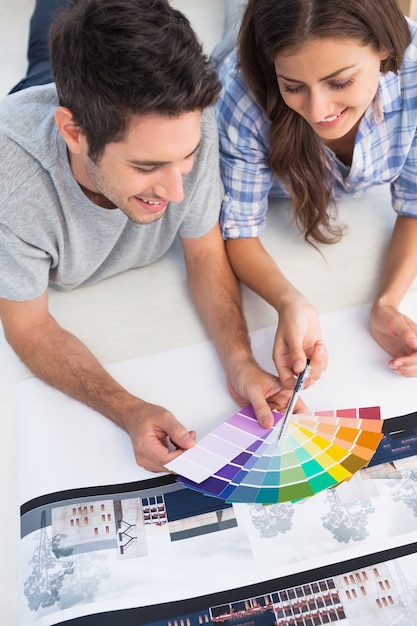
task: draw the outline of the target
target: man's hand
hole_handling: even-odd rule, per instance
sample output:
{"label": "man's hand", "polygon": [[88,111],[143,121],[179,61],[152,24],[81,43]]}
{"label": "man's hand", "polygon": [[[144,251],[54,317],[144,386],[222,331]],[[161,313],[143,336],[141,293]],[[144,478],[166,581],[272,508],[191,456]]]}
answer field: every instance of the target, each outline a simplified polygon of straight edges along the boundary
{"label": "man's hand", "polygon": [[326,347],[321,339],[320,323],[317,312],[301,295],[297,298],[293,298],[286,306],[281,308],[279,315],[279,322],[274,344],[273,357],[283,388],[290,389],[294,387],[295,377],[303,371],[306,365],[306,359],[309,358],[311,368],[309,377],[304,384],[305,389],[319,379],[327,366],[328,354]]}
{"label": "man's hand", "polygon": [[[265,428],[272,428],[274,420],[271,410],[275,409],[283,413],[286,409],[293,391],[284,389],[278,378],[260,368],[254,360],[245,360],[244,362],[236,366],[228,380],[228,388],[230,393],[236,402],[242,407],[251,404],[255,412],[258,422]],[[303,401],[299,398],[295,407],[295,412],[305,412],[307,409]]]}
{"label": "man's hand", "polygon": [[394,358],[388,362],[388,366],[393,369],[396,373],[409,377],[413,377],[417,376],[417,324],[407,316],[399,312],[395,307],[391,306],[374,304],[371,311],[370,325],[371,333],[380,346]]}
{"label": "man's hand", "polygon": [[123,418],[122,426],[130,436],[132,443],[137,464],[152,472],[166,472],[165,465],[171,461],[183,451],[194,446],[196,431],[189,431],[175,418],[173,414],[163,407],[138,400],[138,404],[133,406],[128,417]]}
{"label": "man's hand", "polygon": [[163,472],[165,464],[186,449],[194,445],[195,433],[187,431],[168,410],[146,402],[130,393],[114,379],[110,375],[81,341],[58,325],[48,310],[47,291],[42,296],[32,301],[24,302],[14,302],[0,299],[0,314],[8,341],[25,363],[39,378],[104,415],[128,432],[132,441],[137,463],[150,471]]}

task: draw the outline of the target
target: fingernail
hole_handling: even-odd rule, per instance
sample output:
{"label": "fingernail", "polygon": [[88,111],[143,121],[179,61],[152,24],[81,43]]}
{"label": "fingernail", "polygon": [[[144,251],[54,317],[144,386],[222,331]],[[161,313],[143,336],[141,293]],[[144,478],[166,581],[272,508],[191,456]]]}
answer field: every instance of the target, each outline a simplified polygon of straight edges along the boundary
{"label": "fingernail", "polygon": [[294,372],[298,372],[303,370],[305,366],[304,362],[300,360],[297,360],[293,365],[293,370]]}
{"label": "fingernail", "polygon": [[259,418],[259,420],[260,425],[264,428],[267,429],[271,428],[273,426],[273,422],[270,417],[261,418],[263,417]]}
{"label": "fingernail", "polygon": [[389,367],[395,371],[395,370],[404,365],[404,363],[400,361],[396,361],[396,362],[391,363],[390,362]]}

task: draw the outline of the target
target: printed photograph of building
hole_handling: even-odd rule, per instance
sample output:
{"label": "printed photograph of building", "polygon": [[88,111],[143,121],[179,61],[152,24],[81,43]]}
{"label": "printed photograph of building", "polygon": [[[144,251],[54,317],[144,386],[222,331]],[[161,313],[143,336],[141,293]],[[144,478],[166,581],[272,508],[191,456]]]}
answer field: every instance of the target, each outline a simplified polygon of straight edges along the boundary
{"label": "printed photograph of building", "polygon": [[154,622],[151,626],[202,626],[206,624],[217,626],[321,626],[327,624],[336,623],[342,626],[383,626],[393,623],[403,612],[397,589],[389,568],[385,562],[359,570],[333,577],[321,579],[313,582],[285,588],[261,596],[251,597],[221,605],[216,605],[194,614],[168,619],[162,622]]}
{"label": "printed photograph of building", "polygon": [[177,541],[204,534],[216,532],[238,526],[232,505],[182,487],[171,491],[154,490],[150,496],[138,494],[133,497],[100,499],[92,501],[72,503],[53,507],[51,511],[52,541],[53,551],[56,557],[114,548],[119,559],[148,556],[147,535],[153,528],[164,527],[171,541]]}

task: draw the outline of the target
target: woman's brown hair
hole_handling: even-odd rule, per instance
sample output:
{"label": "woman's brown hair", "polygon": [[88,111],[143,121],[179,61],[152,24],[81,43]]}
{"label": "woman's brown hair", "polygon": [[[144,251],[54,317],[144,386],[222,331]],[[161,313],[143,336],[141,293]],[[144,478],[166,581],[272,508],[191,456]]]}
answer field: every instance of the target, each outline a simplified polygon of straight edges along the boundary
{"label": "woman's brown hair", "polygon": [[304,234],[306,240],[313,242],[330,243],[340,238],[341,229],[332,219],[328,209],[334,204],[331,186],[329,163],[322,142],[306,121],[286,105],[280,93],[274,67],[274,57],[284,50],[288,52],[296,51],[312,40],[326,38],[354,39],[379,51],[385,50],[389,57],[381,63],[381,72],[398,72],[411,37],[407,22],[396,0],[249,0],[244,14],[239,37],[239,64],[248,85],[259,104],[266,112],[270,120],[270,142],[269,167],[289,189],[294,207],[294,217]]}

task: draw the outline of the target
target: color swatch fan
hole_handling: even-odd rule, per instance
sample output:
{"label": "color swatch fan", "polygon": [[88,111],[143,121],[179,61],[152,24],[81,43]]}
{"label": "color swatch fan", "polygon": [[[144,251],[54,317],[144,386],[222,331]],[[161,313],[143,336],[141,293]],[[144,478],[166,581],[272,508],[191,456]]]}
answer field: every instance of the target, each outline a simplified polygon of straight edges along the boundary
{"label": "color swatch fan", "polygon": [[252,407],[248,406],[220,425],[195,445],[166,466],[179,475],[178,480],[186,486],[209,495],[231,502],[271,504],[302,499],[339,484],[368,464],[382,438],[382,424],[379,407],[370,407],[319,412],[310,414],[294,414],[278,442],[277,427],[283,415],[274,411],[275,423],[273,429],[265,430],[257,422]]}

